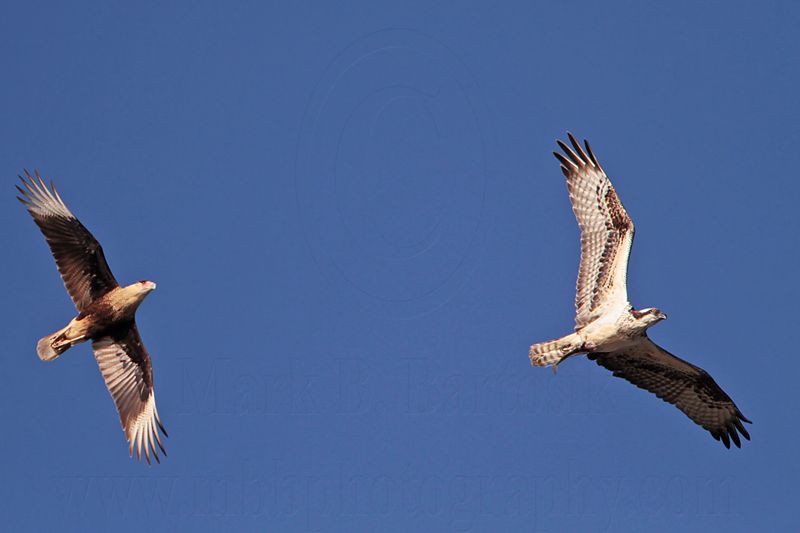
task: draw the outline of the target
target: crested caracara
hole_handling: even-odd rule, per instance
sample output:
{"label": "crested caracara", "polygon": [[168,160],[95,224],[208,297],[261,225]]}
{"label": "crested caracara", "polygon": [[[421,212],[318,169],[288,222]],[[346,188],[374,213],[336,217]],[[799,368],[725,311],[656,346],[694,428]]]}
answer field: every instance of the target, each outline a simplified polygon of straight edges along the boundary
{"label": "crested caracara", "polygon": [[23,197],[17,197],[25,206],[44,235],[54,257],[65,286],[78,311],[78,315],[63,328],[37,341],[37,353],[42,361],[52,361],[75,344],[91,341],[94,354],[107,387],[116,405],[132,457],[134,448],[139,459],[143,454],[149,464],[151,455],[159,463],[158,448],[166,455],[159,433],[167,435],[157,412],[154,394],[151,359],[141,340],[135,321],[135,312],[144,299],[157,285],[151,281],[140,281],[125,287],[120,286],[111,272],[99,243],[66,206],[52,183],[49,189],[37,173],[32,177],[26,170],[24,178],[20,176],[24,188],[16,186]]}

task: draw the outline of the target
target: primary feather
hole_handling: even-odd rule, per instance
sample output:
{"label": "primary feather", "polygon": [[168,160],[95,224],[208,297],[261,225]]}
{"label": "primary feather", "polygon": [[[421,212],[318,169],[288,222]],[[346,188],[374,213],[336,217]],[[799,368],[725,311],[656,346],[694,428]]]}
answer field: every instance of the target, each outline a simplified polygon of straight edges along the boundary
{"label": "primary feather", "polygon": [[568,134],[571,146],[559,140],[560,152],[553,152],[566,179],[571,204],[580,229],[581,255],[576,291],[575,332],[561,338],[531,346],[529,355],[533,365],[555,367],[566,358],[582,353],[620,377],[674,405],[728,448],[732,441],[738,448],[741,444],[740,435],[749,440],[750,436],[742,422],[750,423],[730,398],[705,371],[669,353],[652,342],[645,334],[648,328],[667,317],[657,309],[635,310],[627,298],[627,268],[634,235],[634,225],[588,142],[582,147],[572,135]]}
{"label": "primary feather", "polygon": [[51,182],[49,189],[37,172],[32,176],[26,171],[18,190],[22,196],[18,198],[24,205],[44,235],[54,257],[65,286],[79,313],[67,326],[40,340],[37,345],[37,352],[43,361],[53,361],[73,345],[90,340],[102,375],[119,413],[121,424],[127,438],[131,456],[135,448],[139,460],[143,455],[149,464],[151,457],[160,462],[158,450],[166,454],[158,432],[166,436],[166,432],[159,418],[154,396],[151,359],[141,340],[135,321],[135,313],[139,305],[155,286],[152,282],[144,281],[120,288],[109,267],[100,244],[67,207]]}

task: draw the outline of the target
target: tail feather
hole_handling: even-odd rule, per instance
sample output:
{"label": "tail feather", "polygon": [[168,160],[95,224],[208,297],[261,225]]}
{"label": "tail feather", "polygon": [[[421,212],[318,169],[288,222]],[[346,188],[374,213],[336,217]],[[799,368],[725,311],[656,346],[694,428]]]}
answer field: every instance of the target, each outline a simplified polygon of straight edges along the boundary
{"label": "tail feather", "polygon": [[577,353],[581,351],[582,344],[582,340],[579,335],[573,333],[562,338],[542,343],[535,344],[530,347],[529,355],[532,366],[550,366],[558,363],[564,358]]}
{"label": "tail feather", "polygon": [[72,343],[63,339],[66,328],[64,328],[39,340],[37,344],[37,354],[42,361],[52,361],[58,357],[73,345]]}

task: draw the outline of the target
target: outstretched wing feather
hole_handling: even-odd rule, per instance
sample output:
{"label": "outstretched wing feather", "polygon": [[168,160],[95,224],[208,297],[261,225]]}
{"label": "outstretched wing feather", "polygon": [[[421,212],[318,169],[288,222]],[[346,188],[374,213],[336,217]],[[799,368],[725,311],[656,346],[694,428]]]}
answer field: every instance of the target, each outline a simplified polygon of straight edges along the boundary
{"label": "outstretched wing feather", "polygon": [[52,184],[48,188],[37,172],[32,176],[26,171],[24,177],[20,177],[23,187],[16,186],[22,196],[18,198],[26,207],[37,225],[44,235],[53,255],[65,286],[78,310],[83,311],[94,301],[114,288],[119,286],[109,267],[100,244],[94,237],[69,210]]}
{"label": "outstretched wing feather", "polygon": [[587,141],[585,151],[572,135],[568,134],[572,147],[561,141],[556,142],[564,153],[554,152],[566,177],[570,200],[581,232],[581,258],[576,288],[576,328],[580,328],[597,318],[605,309],[623,307],[627,305],[626,279],[628,259],[634,233],[634,225],[621,203],[610,181],[600,166]]}
{"label": "outstretched wing feather", "polygon": [[158,449],[166,455],[159,433],[167,434],[160,420],[156,406],[153,386],[150,356],[144,346],[135,323],[122,324],[108,335],[93,341],[93,348],[101,373],[118,410],[122,427],[129,443],[129,451],[132,457],[135,447],[137,454],[137,458],[141,459],[143,448],[145,458],[149,464],[151,455],[159,463]]}
{"label": "outstretched wing feather", "polygon": [[587,356],[599,365],[612,371],[613,375],[624,379],[640,388],[648,391],[665,401],[674,405],[693,421],[710,432],[715,439],[721,440],[728,449],[731,441],[739,448],[741,444],[739,434],[749,440],[750,436],[742,422],[750,423],[730,398],[706,371],[673,355],[655,344],[648,337],[643,336],[638,344],[622,350],[606,353],[591,353]]}

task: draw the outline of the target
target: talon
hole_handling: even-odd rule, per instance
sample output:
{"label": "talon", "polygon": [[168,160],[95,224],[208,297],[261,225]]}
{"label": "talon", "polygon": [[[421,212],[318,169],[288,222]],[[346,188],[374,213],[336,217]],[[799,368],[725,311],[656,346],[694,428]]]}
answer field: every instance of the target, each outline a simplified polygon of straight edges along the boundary
{"label": "talon", "polygon": [[578,352],[571,352],[573,353],[569,353],[563,356],[555,363],[554,362],[554,367],[560,364],[567,359],[573,356],[573,355],[577,355]]}

